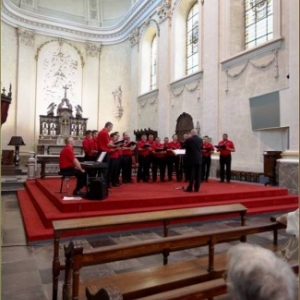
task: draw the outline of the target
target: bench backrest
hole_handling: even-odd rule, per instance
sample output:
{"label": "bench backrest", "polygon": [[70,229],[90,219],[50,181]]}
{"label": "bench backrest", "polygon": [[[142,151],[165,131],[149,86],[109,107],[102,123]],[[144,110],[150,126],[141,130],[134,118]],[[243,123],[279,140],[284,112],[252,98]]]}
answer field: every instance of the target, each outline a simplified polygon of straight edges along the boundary
{"label": "bench backrest", "polygon": [[[209,246],[209,257],[208,272],[214,271],[214,245],[221,243],[228,242],[241,239],[247,235],[270,231],[274,231],[284,227],[283,225],[276,223],[269,223],[264,225],[250,226],[242,226],[237,228],[214,231],[190,235],[186,235],[178,236],[127,244],[116,245],[104,247],[83,252],[83,247],[82,245],[71,242],[68,247],[65,247],[66,259],[66,277],[71,278],[71,265],[73,268],[73,299],[77,298],[79,290],[79,285],[80,269],[85,266],[89,266],[128,259],[135,258],[162,253],[163,255],[164,264],[167,264],[167,260],[170,252],[205,246]],[[65,285],[70,285],[68,281]]]}
{"label": "bench backrest", "polygon": [[87,230],[100,228],[105,226],[122,225],[128,225],[140,223],[146,223],[167,220],[172,220],[188,218],[218,215],[234,213],[246,213],[247,209],[243,204],[229,204],[227,205],[222,205],[203,207],[198,207],[178,209],[155,211],[136,214],[137,213],[117,215],[83,218],[78,218],[74,219],[53,221],[54,235],[59,236],[63,233],[73,231],[79,232]]}

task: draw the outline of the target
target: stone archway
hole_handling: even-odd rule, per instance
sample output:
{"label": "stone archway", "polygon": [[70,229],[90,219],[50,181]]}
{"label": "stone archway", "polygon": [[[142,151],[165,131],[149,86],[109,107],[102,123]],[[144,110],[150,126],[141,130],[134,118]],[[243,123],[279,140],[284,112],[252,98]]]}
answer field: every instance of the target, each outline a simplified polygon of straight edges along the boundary
{"label": "stone archway", "polygon": [[192,117],[188,114],[184,112],[178,117],[176,123],[176,127],[175,131],[178,136],[179,141],[183,140],[183,135],[186,133],[190,132],[194,127],[193,121]]}

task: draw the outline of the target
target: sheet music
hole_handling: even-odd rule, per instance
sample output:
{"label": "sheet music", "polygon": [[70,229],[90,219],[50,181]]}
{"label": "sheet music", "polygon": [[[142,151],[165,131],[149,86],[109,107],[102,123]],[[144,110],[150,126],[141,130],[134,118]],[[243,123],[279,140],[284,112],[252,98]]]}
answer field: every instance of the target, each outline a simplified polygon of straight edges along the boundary
{"label": "sheet music", "polygon": [[186,150],[184,149],[176,149],[171,151],[176,155],[185,155],[186,154]]}

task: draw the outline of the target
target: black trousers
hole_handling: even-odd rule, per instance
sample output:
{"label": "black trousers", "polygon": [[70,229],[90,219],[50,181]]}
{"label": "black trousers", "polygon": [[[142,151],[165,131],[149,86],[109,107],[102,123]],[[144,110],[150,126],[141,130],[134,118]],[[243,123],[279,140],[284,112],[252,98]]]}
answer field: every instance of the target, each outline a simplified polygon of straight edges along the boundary
{"label": "black trousers", "polygon": [[117,184],[117,180],[118,174],[117,175],[118,167],[118,158],[110,158],[108,174],[108,184],[111,185],[115,185]]}
{"label": "black trousers", "polygon": [[77,178],[77,183],[74,192],[76,192],[80,190],[82,188],[87,185],[87,180],[86,173],[84,173],[77,169],[72,167],[68,168],[59,169],[61,170],[59,171],[66,172],[67,172],[71,174]]}
{"label": "black trousers", "polygon": [[154,182],[157,180],[157,171],[159,168],[160,174],[160,181],[165,181],[166,162],[166,157],[153,157],[152,164],[152,178]]}
{"label": "black trousers", "polygon": [[149,156],[138,155],[138,166],[137,181],[143,180],[144,181],[148,181],[149,179]]}
{"label": "black trousers", "polygon": [[131,182],[132,178],[132,155],[123,155],[122,158],[122,182],[124,183]]}
{"label": "black trousers", "polygon": [[188,167],[190,171],[189,176],[189,184],[187,188],[187,190],[188,190],[192,191],[194,188],[194,191],[199,191],[200,187],[201,177],[201,164],[192,164],[194,165],[190,165],[186,166]]}
{"label": "black trousers", "polygon": [[168,179],[171,180],[172,180],[172,176],[174,168],[175,165],[176,180],[178,181],[181,181],[182,179],[182,173],[180,173],[180,157],[178,156],[167,156],[168,172]]}
{"label": "black trousers", "polygon": [[201,179],[204,180],[208,180],[210,172],[211,160],[211,156],[202,156],[202,164]]}
{"label": "black trousers", "polygon": [[221,181],[224,181],[225,175],[225,166],[226,168],[226,181],[229,182],[230,182],[231,178],[231,155],[226,155],[228,156],[220,156],[220,177]]}

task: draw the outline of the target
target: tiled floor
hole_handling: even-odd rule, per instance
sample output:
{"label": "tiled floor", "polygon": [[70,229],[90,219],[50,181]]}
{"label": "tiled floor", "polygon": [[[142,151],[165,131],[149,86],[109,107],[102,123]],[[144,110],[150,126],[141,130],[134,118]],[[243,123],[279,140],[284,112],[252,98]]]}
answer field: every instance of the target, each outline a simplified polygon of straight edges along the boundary
{"label": "tiled floor", "polygon": [[[27,246],[24,231],[21,214],[19,208],[17,198],[15,194],[6,194],[2,196],[2,228],[1,232],[2,246],[2,299],[21,300],[32,300],[51,299],[52,279],[52,267],[53,247],[51,241]],[[83,269],[81,273],[82,278],[89,278],[112,275],[125,272],[131,270],[144,268],[161,264],[162,259],[160,255],[155,255],[149,257],[133,259],[127,261],[108,263],[101,267],[95,266]],[[162,229],[152,229],[140,231],[115,233],[105,236],[81,238],[81,241],[86,249],[96,247],[100,245],[111,245],[150,239],[160,239],[163,235]],[[170,231],[170,235],[179,235],[189,233],[201,232],[214,229],[231,228],[239,225],[240,220],[234,219],[232,220],[224,220],[216,222],[196,223],[186,226],[173,226]],[[172,253],[170,257],[169,263],[192,259],[207,255],[207,247]],[[273,237],[272,233],[263,233],[248,237],[248,242],[256,243],[262,245],[270,245],[272,241]],[[269,220],[268,214],[263,216],[247,217],[247,224],[258,224]],[[217,245],[216,249],[216,253],[220,253],[228,250],[231,244],[225,244]],[[288,238],[284,230],[281,230],[279,234],[279,243],[284,245]],[[218,298],[224,300],[229,298],[225,296]],[[63,255],[63,250],[59,252]],[[59,283],[61,288],[62,281]]]}

